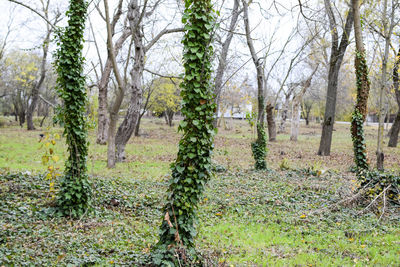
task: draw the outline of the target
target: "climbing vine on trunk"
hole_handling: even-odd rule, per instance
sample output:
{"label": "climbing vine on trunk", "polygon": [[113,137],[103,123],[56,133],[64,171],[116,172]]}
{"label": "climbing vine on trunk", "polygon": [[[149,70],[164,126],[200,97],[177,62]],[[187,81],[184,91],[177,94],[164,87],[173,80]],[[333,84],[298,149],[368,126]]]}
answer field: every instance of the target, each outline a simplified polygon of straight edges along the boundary
{"label": "climbing vine on trunk", "polygon": [[183,136],[179,143],[179,149],[176,161],[171,165],[172,173],[169,185],[167,202],[163,210],[163,221],[161,227],[160,239],[153,254],[153,261],[155,265],[178,265],[178,261],[185,266],[189,266],[200,263],[194,249],[194,239],[196,235],[195,225],[196,221],[196,209],[207,182],[211,173],[211,156],[215,131],[213,125],[214,113],[216,108],[211,83],[211,58],[213,51],[211,44],[212,39],[211,34],[215,24],[215,16],[210,0],[185,0],[185,11],[182,20],[185,25],[185,35],[182,41],[184,48],[183,58],[185,71],[184,79],[181,85],[182,107],[181,111],[185,119],[179,124],[179,130],[183,132]]}
{"label": "climbing vine on trunk", "polygon": [[357,169],[357,171],[368,170],[369,166],[368,161],[366,147],[364,131],[364,124],[367,112],[367,104],[369,92],[369,88],[370,84],[368,77],[368,69],[367,67],[364,53],[360,52],[356,52],[356,58],[355,62],[357,85],[357,102],[354,111],[352,115],[352,121],[351,130],[353,145],[354,154],[354,158]]}
{"label": "climbing vine on trunk", "polygon": [[59,110],[58,118],[64,126],[64,134],[68,147],[69,156],[65,164],[65,172],[60,187],[57,202],[61,214],[73,217],[78,217],[84,214],[90,204],[91,188],[88,178],[86,161],[88,152],[87,129],[87,124],[85,110],[85,106],[87,99],[83,69],[84,59],[82,55],[83,41],[83,35],[87,11],[87,3],[83,0],[70,0],[70,6],[67,12],[68,20],[68,26],[58,33],[58,39],[57,44],[59,47],[55,54],[56,61],[55,64],[58,76],[57,81],[57,92],[59,96],[63,101],[63,105]]}
{"label": "climbing vine on trunk", "polygon": [[263,170],[267,169],[267,165],[265,160],[267,152],[268,151],[266,147],[267,143],[264,127],[259,123],[257,125],[257,138],[253,143],[252,141],[251,145],[253,156],[255,160],[255,169],[258,170]]}

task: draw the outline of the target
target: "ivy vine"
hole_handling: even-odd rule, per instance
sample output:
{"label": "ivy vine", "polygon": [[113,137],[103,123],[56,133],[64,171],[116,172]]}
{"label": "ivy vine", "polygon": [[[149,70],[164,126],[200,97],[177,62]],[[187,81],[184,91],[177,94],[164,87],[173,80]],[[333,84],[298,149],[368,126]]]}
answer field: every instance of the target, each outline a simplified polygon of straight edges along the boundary
{"label": "ivy vine", "polygon": [[355,64],[356,72],[357,100],[354,111],[352,115],[351,133],[353,144],[354,158],[357,170],[357,173],[369,169],[364,132],[364,123],[366,118],[367,108],[367,104],[369,93],[369,88],[368,69],[365,58],[365,53],[357,51],[356,54]]}
{"label": "ivy vine", "polygon": [[55,65],[58,76],[56,89],[59,97],[63,100],[63,105],[59,109],[58,118],[64,126],[64,134],[68,148],[69,156],[65,164],[65,172],[60,184],[60,190],[58,194],[57,203],[60,213],[65,216],[78,217],[84,214],[90,205],[91,190],[91,186],[88,179],[86,162],[88,151],[87,131],[88,123],[87,125],[85,106],[87,101],[87,97],[83,72],[84,59],[82,55],[83,43],[84,41],[83,36],[87,11],[87,3],[83,0],[70,0],[70,6],[67,12],[68,20],[68,26],[57,33],[57,44],[59,47],[55,54]]}
{"label": "ivy vine", "polygon": [[185,70],[184,79],[181,85],[182,106],[181,111],[185,118],[177,128],[184,133],[179,143],[179,149],[176,160],[171,166],[172,176],[169,182],[168,198],[163,210],[163,220],[160,233],[160,239],[153,254],[153,262],[157,265],[178,265],[178,261],[185,266],[199,263],[199,259],[195,252],[194,245],[194,239],[196,235],[195,225],[197,220],[196,215],[196,209],[206,184],[211,174],[211,157],[215,132],[213,125],[214,113],[216,108],[211,83],[212,66],[211,59],[213,52],[212,43],[212,31],[215,25],[215,15],[210,0],[185,0],[185,11],[181,21],[185,24],[185,35],[182,41],[184,47],[183,60]]}
{"label": "ivy vine", "polygon": [[368,170],[369,168],[366,147],[364,131],[364,118],[362,114],[356,109],[353,113],[352,116],[352,136],[354,156],[354,160],[356,165],[357,172],[361,171],[362,170]]}
{"label": "ivy vine", "polygon": [[386,202],[386,198],[397,205],[399,204],[400,196],[400,176],[394,174],[381,172],[377,170],[370,170],[367,155],[364,131],[364,124],[367,112],[367,104],[369,93],[370,82],[368,78],[368,70],[365,57],[365,53],[357,51],[355,61],[357,85],[357,100],[352,117],[351,133],[352,137],[354,154],[354,158],[356,166],[357,177],[361,185],[366,191],[365,196],[370,199],[375,199],[382,195]]}
{"label": "ivy vine", "polygon": [[258,139],[251,143],[252,152],[255,160],[255,169],[258,170],[263,170],[267,169],[267,164],[265,158],[266,158],[267,150],[267,146],[266,148],[267,142],[266,135],[264,129],[264,127],[259,123],[257,123],[257,133]]}

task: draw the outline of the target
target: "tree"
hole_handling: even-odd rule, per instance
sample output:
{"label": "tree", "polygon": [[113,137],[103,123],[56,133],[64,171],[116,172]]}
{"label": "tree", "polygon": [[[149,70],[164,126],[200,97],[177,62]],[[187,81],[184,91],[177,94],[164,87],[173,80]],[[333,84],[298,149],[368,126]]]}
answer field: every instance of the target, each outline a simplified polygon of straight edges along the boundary
{"label": "tree", "polygon": [[35,86],[35,82],[37,81],[40,58],[36,53],[20,52],[15,51],[15,52],[10,53],[5,56],[4,67],[2,74],[4,85],[7,91],[5,95],[11,102],[13,106],[15,116],[18,118],[21,128],[25,122],[27,110],[32,97],[32,91]]}
{"label": "tree", "polygon": [[304,81],[300,83],[301,87],[302,87],[300,91],[293,97],[292,104],[292,110],[291,131],[291,135],[290,140],[293,141],[297,141],[299,130],[300,116],[301,110],[300,110],[302,99],[307,90],[311,85],[311,82],[314,75],[318,69],[318,64],[317,66],[308,78]]}
{"label": "tree", "polygon": [[88,153],[87,126],[85,106],[87,100],[85,82],[85,77],[83,74],[84,59],[82,55],[83,43],[83,35],[87,11],[87,4],[85,0],[70,0],[70,5],[67,13],[68,19],[68,26],[59,33],[59,47],[56,53],[57,89],[58,95],[63,100],[63,105],[59,112],[59,117],[64,125],[64,133],[68,147],[69,156],[66,161],[64,175],[61,182],[57,200],[59,209],[62,214],[74,217],[79,217],[83,215],[90,206],[91,190],[91,186],[88,179],[86,162]]}
{"label": "tree", "polygon": [[[42,58],[40,66],[40,74],[39,78],[33,85],[31,93],[31,100],[27,112],[26,116],[27,122],[27,130],[34,130],[35,128],[33,122],[33,114],[37,106],[39,98],[39,91],[42,86],[45,79],[47,70],[46,67],[48,52],[49,48],[50,38],[54,30],[54,26],[60,21],[60,16],[61,14],[57,12],[53,21],[52,24],[46,23],[46,34],[42,44]],[[41,1],[42,5],[43,16],[49,21],[49,8],[50,0],[47,0],[47,2]]]}
{"label": "tree", "polygon": [[352,4],[354,20],[354,28],[356,44],[355,70],[357,82],[357,100],[352,117],[351,130],[356,167],[358,172],[365,170],[368,170],[369,166],[367,155],[364,131],[364,124],[367,113],[368,95],[369,97],[370,84],[368,76],[368,69],[366,64],[365,51],[362,35],[362,31],[360,17],[360,4],[359,0],[352,0]]}
{"label": "tree", "polygon": [[150,110],[154,112],[158,116],[164,115],[166,122],[169,126],[172,126],[172,121],[174,113],[178,111],[180,107],[181,100],[179,86],[180,81],[176,79],[159,78],[151,84],[154,88],[151,95],[149,100]]}
{"label": "tree", "polygon": [[[98,127],[97,132],[96,143],[103,145],[107,143],[108,137],[108,128],[109,124],[108,111],[108,88],[112,71],[113,71],[113,62],[111,56],[111,52],[108,48],[107,52],[108,52],[106,61],[103,68],[102,65],[100,55],[99,56],[99,60],[101,67],[101,75],[97,82],[97,86],[99,90],[98,100],[99,104],[98,111]],[[129,28],[124,28],[116,41],[112,44],[113,50],[112,52],[116,58],[127,39],[131,36],[131,32]],[[105,23],[110,25],[112,39],[116,34],[116,26],[121,17],[123,13],[122,7],[123,1],[119,0],[117,8],[115,13],[111,22]],[[107,45],[110,46],[110,44],[107,40]],[[106,16],[100,15],[105,19]],[[95,42],[96,48],[97,46],[97,42]]]}
{"label": "tree", "polygon": [[239,16],[242,10],[239,11],[239,0],[234,0],[234,4],[233,8],[231,12],[231,17],[228,30],[226,37],[224,41],[221,45],[221,51],[218,57],[218,67],[216,73],[214,91],[216,99],[217,108],[214,123],[214,127],[218,126],[217,125],[218,113],[219,109],[221,92],[224,85],[222,79],[223,79],[226,67],[226,63],[230,45],[232,40]]}
{"label": "tree", "polygon": [[339,40],[337,18],[336,18],[332,8],[332,4],[330,0],[324,0],[325,8],[329,21],[331,33],[331,53],[329,63],[328,83],[326,101],[323,125],[319,149],[318,150],[318,155],[325,156],[330,155],[331,148],[333,127],[335,119],[336,106],[337,94],[338,78],[344,55],[350,40],[350,36],[354,18],[353,15],[353,9],[350,7],[347,13],[347,18],[342,33],[341,40]]}
{"label": "tree", "polygon": [[[111,61],[115,77],[117,81],[117,88],[114,102],[111,107],[110,112],[110,119],[108,129],[108,139],[107,146],[108,144],[107,155],[107,168],[114,168],[116,159],[115,158],[115,136],[116,128],[119,116],[118,115],[121,104],[124,96],[125,90],[125,82],[122,78],[117,64],[115,53],[116,51],[113,45],[112,35],[113,31],[112,27],[110,23],[108,1],[104,0],[105,14],[106,25],[107,31],[107,43],[108,57]],[[129,61],[129,54],[128,59]]]}
{"label": "tree", "polygon": [[389,52],[389,48],[394,27],[395,27],[395,11],[398,5],[397,1],[392,0],[390,15],[387,14],[388,10],[388,0],[383,0],[382,25],[382,36],[385,40],[385,46],[384,53],[382,61],[382,67],[381,82],[379,98],[378,117],[379,121],[378,132],[377,149],[376,153],[377,157],[377,170],[384,170],[384,154],[383,149],[384,127],[384,105],[383,105],[387,82],[387,77],[386,79],[387,72],[387,68]]}
{"label": "tree", "polygon": [[400,55],[400,47],[399,49],[396,57],[392,75],[393,77],[393,88],[395,92],[396,101],[398,106],[398,109],[396,117],[394,122],[390,131],[390,137],[388,145],[390,147],[395,147],[397,146],[400,129],[400,98],[399,79],[399,75]]}
{"label": "tree", "polygon": [[252,59],[256,69],[257,75],[257,104],[258,108],[257,115],[257,138],[252,144],[252,148],[253,156],[256,162],[255,167],[257,170],[266,169],[267,167],[265,159],[266,153],[266,138],[264,129],[265,111],[265,92],[264,88],[265,82],[265,77],[262,59],[258,57],[251,36],[251,32],[249,22],[248,7],[248,3],[244,0],[242,0],[244,13],[244,21],[246,36],[247,44],[251,54]]}
{"label": "tree", "polygon": [[163,221],[161,226],[160,239],[153,254],[153,258],[155,266],[166,265],[178,265],[190,266],[198,260],[194,250],[196,211],[197,206],[201,198],[205,185],[211,174],[211,154],[215,132],[213,124],[216,105],[211,84],[211,60],[213,49],[211,45],[215,18],[210,0],[185,0],[185,11],[182,20],[185,25],[185,35],[183,39],[184,49],[183,62],[185,70],[184,79],[181,86],[182,90],[182,106],[181,111],[185,119],[180,123],[179,128],[184,133],[179,143],[179,149],[176,161],[171,165],[172,175],[169,184],[168,200],[163,209]]}
{"label": "tree", "polygon": [[147,4],[147,0],[145,2],[142,9],[138,0],[131,0],[128,6],[128,17],[129,25],[133,40],[134,48],[134,61],[133,66],[130,72],[131,79],[131,83],[129,87],[131,96],[128,108],[124,118],[117,131],[115,139],[116,147],[116,158],[117,162],[121,162],[125,157],[125,147],[136,127],[140,114],[140,110],[143,98],[142,78],[145,65],[145,61],[146,53],[166,34],[180,32],[184,31],[182,28],[164,29],[160,31],[146,44],[143,26],[143,21],[145,18],[150,16],[159,5],[160,1],[158,1],[150,8]]}

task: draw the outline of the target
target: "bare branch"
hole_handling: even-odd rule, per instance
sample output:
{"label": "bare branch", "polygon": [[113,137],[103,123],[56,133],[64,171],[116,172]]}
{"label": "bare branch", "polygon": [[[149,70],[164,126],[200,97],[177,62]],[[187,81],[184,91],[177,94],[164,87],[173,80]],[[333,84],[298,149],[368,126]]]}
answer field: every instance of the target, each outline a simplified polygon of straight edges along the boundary
{"label": "bare branch", "polygon": [[51,22],[42,14],[28,5],[25,4],[16,0],[8,0],[8,1],[22,6],[28,9],[33,12],[39,16],[49,25],[54,29],[56,29],[56,26]]}

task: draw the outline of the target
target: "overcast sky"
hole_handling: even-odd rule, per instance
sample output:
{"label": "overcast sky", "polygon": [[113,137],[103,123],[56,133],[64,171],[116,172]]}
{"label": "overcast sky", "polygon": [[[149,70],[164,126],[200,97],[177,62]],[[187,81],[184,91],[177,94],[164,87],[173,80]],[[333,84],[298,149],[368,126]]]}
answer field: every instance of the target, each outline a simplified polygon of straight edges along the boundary
{"label": "overcast sky", "polygon": [[[297,5],[298,0],[291,0],[281,1],[284,5],[273,6],[269,0],[261,0],[260,2],[250,6],[250,20],[255,47],[262,54],[266,45],[273,34],[275,33],[273,47],[271,51],[279,50],[297,23],[298,11],[290,12],[293,7]],[[11,22],[12,31],[8,41],[7,49],[31,49],[39,51],[38,46],[45,33],[45,22],[35,14],[27,9],[5,0],[0,0],[0,8],[3,14],[0,18],[0,39],[4,36],[7,31],[7,25]],[[165,37],[159,45],[155,47],[146,60],[149,68],[162,72],[169,72],[177,74],[179,64],[172,62],[180,59],[181,48],[179,47],[180,35],[175,34],[170,36]],[[174,15],[177,8],[173,1],[171,0],[169,4],[164,5],[157,17],[152,25],[156,25],[153,31],[153,34],[162,29],[171,20],[175,17],[175,23],[169,27],[180,27],[179,16]],[[105,47],[106,39],[106,31],[105,24],[92,4],[89,8],[90,16],[101,52],[103,60],[106,56],[106,51]],[[238,66],[250,59],[244,36],[237,35],[235,38],[231,47],[232,53],[235,53],[235,66]],[[86,42],[84,53],[87,60],[87,66],[88,72],[91,67],[90,62],[98,63],[98,57],[93,42],[92,32],[89,29],[89,25],[87,22],[87,29],[85,35],[88,42]],[[254,67],[251,60],[238,75],[249,76],[254,82],[255,74]],[[51,0],[51,10],[57,9],[65,11],[67,7],[68,1]],[[32,7],[40,9],[40,0],[20,0]],[[223,3],[224,7],[232,8],[233,4],[232,0],[226,0]],[[238,32],[244,32],[243,26],[243,22],[239,20]],[[111,11],[116,4],[117,0],[109,0]],[[218,0],[215,5],[215,9],[221,9],[221,5],[222,1]],[[278,16],[278,12],[286,15],[284,16]],[[103,5],[101,2],[100,6],[102,9]],[[54,44],[51,49],[55,49]],[[61,24],[65,25],[65,21]]]}

